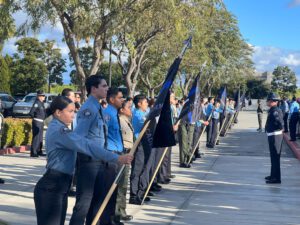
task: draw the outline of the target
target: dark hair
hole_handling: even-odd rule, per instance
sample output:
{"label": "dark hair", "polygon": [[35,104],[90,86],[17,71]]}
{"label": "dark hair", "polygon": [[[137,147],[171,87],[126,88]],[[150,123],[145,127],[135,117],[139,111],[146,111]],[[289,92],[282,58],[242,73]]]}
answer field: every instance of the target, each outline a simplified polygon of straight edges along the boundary
{"label": "dark hair", "polygon": [[208,102],[209,102],[213,99],[215,98],[213,97],[208,97]]}
{"label": "dark hair", "polygon": [[127,96],[126,101],[133,101],[133,98],[132,97],[128,97]]}
{"label": "dark hair", "polygon": [[296,101],[296,97],[294,95],[292,98],[292,101]]}
{"label": "dark hair", "polygon": [[136,108],[138,108],[138,103],[144,100],[145,99],[147,99],[146,96],[145,96],[141,94],[137,95],[136,95],[133,100],[133,102]]}
{"label": "dark hair", "polygon": [[86,80],[85,84],[87,92],[87,93],[89,96],[91,92],[91,88],[93,87],[98,88],[99,84],[101,84],[102,80],[106,80],[105,79],[103,76],[99,75],[91,75],[93,76],[89,76]]}
{"label": "dark hair", "polygon": [[108,103],[110,102],[110,98],[112,98],[116,97],[119,93],[120,92],[121,92],[119,88],[112,87],[108,89],[110,90],[107,91],[107,95],[106,100]]}
{"label": "dark hair", "polygon": [[57,110],[62,110],[66,108],[70,103],[73,103],[70,99],[64,96],[59,96],[55,97],[50,106],[50,113],[52,114]]}
{"label": "dark hair", "polygon": [[65,88],[65,90],[64,88],[61,94],[61,96],[69,97],[71,92],[75,92],[73,90],[69,88]]}

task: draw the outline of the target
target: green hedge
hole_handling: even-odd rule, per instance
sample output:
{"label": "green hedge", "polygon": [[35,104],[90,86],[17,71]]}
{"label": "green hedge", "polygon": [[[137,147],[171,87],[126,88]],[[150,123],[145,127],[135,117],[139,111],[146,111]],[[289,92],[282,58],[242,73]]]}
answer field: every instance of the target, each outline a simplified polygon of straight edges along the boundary
{"label": "green hedge", "polygon": [[23,119],[8,118],[4,119],[4,125],[2,133],[1,142],[1,148],[10,147],[12,147],[31,144],[32,136],[31,119]]}

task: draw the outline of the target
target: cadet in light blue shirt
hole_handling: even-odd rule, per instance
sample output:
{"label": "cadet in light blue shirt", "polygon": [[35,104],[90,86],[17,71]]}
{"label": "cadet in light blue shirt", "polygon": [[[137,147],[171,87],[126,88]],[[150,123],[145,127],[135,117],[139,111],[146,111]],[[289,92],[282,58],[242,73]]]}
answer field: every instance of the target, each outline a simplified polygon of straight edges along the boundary
{"label": "cadet in light blue shirt", "polygon": [[288,118],[289,118],[290,138],[291,138],[290,141],[296,141],[297,124],[299,120],[299,105],[297,101],[296,102],[296,97],[293,97],[293,101],[290,107],[290,110]]}
{"label": "cadet in light blue shirt", "polygon": [[[141,130],[148,115],[147,109],[149,108],[147,107],[145,107],[145,112],[143,108],[135,108],[134,113],[133,111],[132,122],[133,125],[135,138],[137,138],[138,137]],[[147,101],[146,99],[145,103]],[[147,105],[148,107],[148,102]]]}
{"label": "cadet in light blue shirt", "polygon": [[206,108],[206,113],[208,119],[211,114],[214,107],[214,98],[213,97],[209,97],[208,100],[209,103],[208,104]]}
{"label": "cadet in light blue shirt", "polygon": [[[121,134],[120,129],[121,129],[120,126],[118,116],[118,109],[110,103],[108,101],[108,105],[107,108],[103,110],[104,119],[108,128],[107,145],[107,149],[112,151],[123,152],[123,143]],[[122,101],[120,101],[121,103],[122,105]]]}
{"label": "cadet in light blue shirt", "polygon": [[[76,152],[81,152],[90,156],[91,157],[108,161],[118,161],[118,156],[100,147],[100,143],[98,139],[88,139],[78,134],[77,129],[73,132],[67,127],[71,124],[74,117],[75,105],[71,100],[63,96],[57,96],[51,104],[50,109],[53,114],[53,119],[49,125],[46,135],[47,171],[39,181],[35,187],[34,194],[34,198],[38,225],[44,225],[46,220],[48,224],[61,224],[65,219],[68,193],[71,183],[75,165],[76,157]],[[47,207],[45,207],[45,202],[47,203]]]}

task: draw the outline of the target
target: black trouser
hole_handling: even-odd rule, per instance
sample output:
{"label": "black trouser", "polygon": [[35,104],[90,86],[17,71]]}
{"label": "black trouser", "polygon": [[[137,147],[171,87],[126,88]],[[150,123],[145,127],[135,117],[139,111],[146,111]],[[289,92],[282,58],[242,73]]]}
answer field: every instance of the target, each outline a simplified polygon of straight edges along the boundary
{"label": "black trouser", "polygon": [[34,199],[36,211],[37,219],[37,225],[63,225],[65,221],[66,214],[67,208],[68,192],[71,184],[72,179],[71,175],[66,174],[53,170],[48,170],[38,182],[35,187],[34,192]]}
{"label": "black trouser", "polygon": [[288,113],[284,113],[284,118],[283,116],[284,124],[284,132],[288,132]]}
{"label": "black trouser", "polygon": [[262,113],[258,113],[257,116],[258,114],[258,120],[259,128],[261,131],[262,127]]}
{"label": "black trouser", "polygon": [[160,170],[158,174],[158,180],[159,182],[163,182],[167,180],[166,179],[170,178],[171,174],[171,155],[172,147],[168,147],[167,153],[166,154],[163,160]]}
{"label": "black trouser", "polygon": [[280,161],[281,150],[283,139],[283,134],[279,135],[268,136],[269,149],[270,153],[271,163],[271,173],[270,175],[272,179],[281,180]]}
{"label": "black trouser", "polygon": [[[103,201],[110,189],[121,167],[120,164],[116,163],[106,163],[104,170],[104,174],[103,179],[104,177],[103,183],[104,183],[101,197],[100,201],[94,201],[94,209],[94,213],[93,217],[95,216]],[[116,209],[116,203],[118,190],[118,186],[113,193],[102,215],[100,219],[100,224],[103,225],[107,225],[112,223],[112,219],[116,220],[121,218],[114,218]],[[87,221],[86,224],[87,225],[92,223],[92,221]],[[95,200],[97,199],[92,199]]]}
{"label": "black trouser", "polygon": [[39,121],[37,121],[33,119],[32,122],[32,140],[31,151],[31,155],[35,155],[40,154],[42,153],[43,139],[43,131],[44,123]]}
{"label": "black trouser", "polygon": [[[204,125],[202,125],[198,127],[196,126],[195,126],[193,138],[193,143],[192,152],[196,146],[197,143],[199,139],[203,129],[204,129]],[[200,154],[199,145],[199,143],[194,153],[195,156],[198,156]]]}
{"label": "black trouser", "polygon": [[104,186],[105,181],[104,178],[104,168],[105,164],[101,161],[92,161],[90,157],[80,153],[78,153],[77,183],[76,194],[76,201],[75,205],[73,209],[73,213],[70,221],[70,225],[83,225],[86,219],[86,224],[91,224],[99,205],[102,203]]}
{"label": "black trouser", "polygon": [[214,119],[214,117],[211,121],[211,126],[212,126],[209,132],[210,133],[209,135],[210,139],[208,140],[208,144],[214,147],[215,145],[218,132],[218,127],[219,119]]}
{"label": "black trouser", "polygon": [[290,136],[291,140],[296,140],[296,133],[297,129],[295,128],[297,128],[297,124],[299,119],[299,113],[292,113],[289,123],[290,132]]}
{"label": "black trouser", "polygon": [[208,145],[211,139],[212,131],[212,126],[213,128],[212,124],[212,120],[208,122],[210,123],[208,124],[206,129],[207,135],[207,143]]}
{"label": "black trouser", "polygon": [[143,194],[143,190],[148,187],[147,186],[149,181],[149,173],[144,172],[147,164],[149,160],[151,153],[151,146],[147,143],[145,135],[142,139],[141,143],[139,145],[134,157],[132,164],[130,179],[130,195],[133,196],[137,196],[141,198]]}

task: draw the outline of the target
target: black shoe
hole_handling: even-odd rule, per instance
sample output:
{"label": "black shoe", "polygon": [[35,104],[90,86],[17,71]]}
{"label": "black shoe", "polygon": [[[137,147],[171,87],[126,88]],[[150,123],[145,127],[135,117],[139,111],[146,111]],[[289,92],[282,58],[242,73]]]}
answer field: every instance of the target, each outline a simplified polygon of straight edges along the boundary
{"label": "black shoe", "polygon": [[4,184],[5,182],[5,180],[1,178],[0,179],[0,184]]}
{"label": "black shoe", "polygon": [[171,180],[172,179],[176,177],[176,175],[170,175]]}
{"label": "black shoe", "polygon": [[281,184],[281,180],[273,179],[269,179],[271,180],[266,180],[266,184]]}
{"label": "black shoe", "polygon": [[181,163],[179,167],[184,168],[185,168],[185,164],[183,163]]}
{"label": "black shoe", "polygon": [[145,197],[144,202],[148,202],[151,201],[150,197],[146,196],[148,197]]}
{"label": "black shoe", "polygon": [[158,183],[163,184],[169,184],[170,182],[171,181],[163,180],[165,181],[161,181]]}
{"label": "black shoe", "polygon": [[149,189],[153,192],[160,192],[161,190],[162,189],[155,186],[153,186]]}
{"label": "black shoe", "polygon": [[152,185],[154,186],[161,189],[162,187],[162,186],[156,183]]}
{"label": "black shoe", "polygon": [[217,140],[216,145],[219,145],[219,140]]}
{"label": "black shoe", "polygon": [[39,152],[38,155],[41,156],[46,156],[46,154],[42,152]]}
{"label": "black shoe", "polygon": [[195,154],[195,158],[201,158],[201,154],[197,153],[199,154]]}
{"label": "black shoe", "polygon": [[123,221],[130,221],[134,218],[133,217],[132,215],[124,215],[120,216],[120,219]]}
{"label": "black shoe", "polygon": [[266,175],[265,180],[271,180],[272,179],[271,176],[267,176]]}
{"label": "black shoe", "polygon": [[131,198],[130,196],[129,203],[129,204],[140,205],[142,204],[142,200],[138,197],[136,196],[132,196]]}
{"label": "black shoe", "polygon": [[151,197],[155,196],[153,192],[148,192],[148,195],[146,195]]}
{"label": "black shoe", "polygon": [[208,148],[214,148],[214,146],[210,145],[205,146]]}
{"label": "black shoe", "polygon": [[30,157],[37,158],[40,156],[37,154],[30,154]]}

